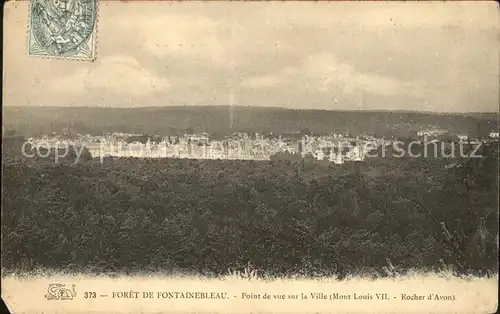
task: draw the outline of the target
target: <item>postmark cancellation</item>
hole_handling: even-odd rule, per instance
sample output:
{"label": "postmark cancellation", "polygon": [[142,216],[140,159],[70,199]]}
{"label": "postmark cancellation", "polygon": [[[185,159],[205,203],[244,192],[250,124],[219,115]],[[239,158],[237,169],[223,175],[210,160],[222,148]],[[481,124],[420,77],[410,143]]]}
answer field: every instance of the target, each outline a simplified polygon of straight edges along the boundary
{"label": "postmark cancellation", "polygon": [[97,4],[96,0],[30,0],[30,8],[28,54],[32,56],[39,56],[53,58],[88,60],[95,60],[95,55]]}

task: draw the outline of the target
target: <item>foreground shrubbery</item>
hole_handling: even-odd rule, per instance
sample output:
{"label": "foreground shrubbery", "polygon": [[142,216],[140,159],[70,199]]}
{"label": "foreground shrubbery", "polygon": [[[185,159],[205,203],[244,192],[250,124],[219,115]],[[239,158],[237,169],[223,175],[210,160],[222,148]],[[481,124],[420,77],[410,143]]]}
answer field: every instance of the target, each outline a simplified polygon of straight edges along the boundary
{"label": "foreground shrubbery", "polygon": [[95,160],[75,164],[70,161],[56,164],[48,160],[5,157],[3,161],[2,212],[2,266],[4,272],[31,271],[39,268],[60,271],[110,272],[163,271],[203,274],[227,274],[228,270],[243,270],[249,263],[264,275],[344,275],[362,273],[391,274],[398,271],[451,269],[460,274],[483,274],[497,269],[498,226],[497,191],[498,160],[496,151],[485,158],[459,168],[445,169],[443,160],[403,159],[373,159],[363,163],[357,169],[351,164],[328,166],[286,161],[263,162],[156,159],[106,159],[102,164]]}

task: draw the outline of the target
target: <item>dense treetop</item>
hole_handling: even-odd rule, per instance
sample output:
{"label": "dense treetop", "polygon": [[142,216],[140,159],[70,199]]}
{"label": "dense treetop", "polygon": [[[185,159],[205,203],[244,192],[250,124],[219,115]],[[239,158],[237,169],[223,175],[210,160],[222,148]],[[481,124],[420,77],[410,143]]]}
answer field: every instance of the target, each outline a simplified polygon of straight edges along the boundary
{"label": "dense treetop", "polygon": [[356,273],[383,273],[388,259],[400,270],[429,270],[451,265],[459,274],[496,272],[498,240],[498,149],[491,145],[483,158],[475,160],[458,159],[453,162],[461,167],[444,167],[452,161],[438,158],[371,158],[364,162],[335,165],[307,160],[229,161],[167,159],[106,158],[102,161],[88,157],[75,165],[70,157],[58,164],[46,159],[4,156],[2,174],[2,267],[4,272],[29,271],[39,268],[62,270],[106,272],[129,272],[141,270],[177,271],[201,274],[226,274],[228,268],[237,269],[250,262],[265,275],[305,274],[310,275],[344,275]]}

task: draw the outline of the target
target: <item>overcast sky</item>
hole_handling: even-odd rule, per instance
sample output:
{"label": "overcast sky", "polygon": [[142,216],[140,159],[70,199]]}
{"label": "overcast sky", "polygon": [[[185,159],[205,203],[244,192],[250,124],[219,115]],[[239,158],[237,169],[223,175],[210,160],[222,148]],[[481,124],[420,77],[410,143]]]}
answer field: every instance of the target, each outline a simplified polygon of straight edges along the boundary
{"label": "overcast sky", "polygon": [[100,2],[98,28],[97,57],[94,62],[51,60],[27,56],[28,1],[8,3],[5,8],[4,33],[4,106],[108,106],[117,107],[215,104],[226,105],[280,106],[289,108],[386,110],[395,109],[450,112],[499,111],[499,14],[496,2],[433,2],[423,3],[365,2],[335,2],[313,3],[283,2],[247,3],[239,2],[181,3],[159,2]]}

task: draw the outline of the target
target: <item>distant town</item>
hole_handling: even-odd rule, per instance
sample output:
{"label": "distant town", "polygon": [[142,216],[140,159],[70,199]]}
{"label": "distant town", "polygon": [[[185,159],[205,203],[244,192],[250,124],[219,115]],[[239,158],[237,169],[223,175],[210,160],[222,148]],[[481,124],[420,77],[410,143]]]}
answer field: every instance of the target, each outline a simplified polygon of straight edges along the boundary
{"label": "distant town", "polygon": [[[234,133],[221,139],[213,139],[208,133],[194,134],[185,134],[181,136],[153,136],[137,134],[115,133],[106,134],[102,136],[84,135],[77,135],[70,138],[55,134],[42,136],[37,138],[29,138],[28,142],[34,147],[61,147],[65,145],[85,146],[93,157],[104,157],[108,156],[121,157],[154,158],[163,158],[249,160],[272,160],[274,156],[287,156],[302,157],[311,156],[317,160],[327,160],[332,163],[341,164],[347,161],[364,161],[368,152],[392,144],[392,140],[376,138],[372,136],[351,137],[346,133],[342,134],[336,133],[325,135],[304,134],[300,132],[289,134],[260,134]],[[447,130],[437,129],[421,130],[415,134],[419,138],[427,137],[436,141],[441,136],[447,133]],[[472,139],[464,134],[454,135],[457,141],[498,141],[499,132],[490,132],[488,139]]]}

